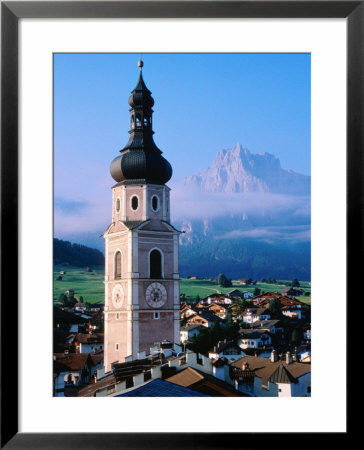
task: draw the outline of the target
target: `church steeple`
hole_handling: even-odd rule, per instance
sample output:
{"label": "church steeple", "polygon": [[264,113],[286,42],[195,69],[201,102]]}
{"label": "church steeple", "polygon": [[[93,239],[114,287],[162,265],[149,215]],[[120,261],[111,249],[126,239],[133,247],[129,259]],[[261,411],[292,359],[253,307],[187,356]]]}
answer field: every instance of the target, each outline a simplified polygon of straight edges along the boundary
{"label": "church steeple", "polygon": [[140,352],[147,350],[156,343],[166,339],[172,342],[180,342],[180,311],[178,242],[180,232],[170,224],[170,188],[164,184],[171,178],[172,172],[171,166],[161,154],[153,139],[152,117],[154,101],[143,79],[142,70],[143,64],[140,60],[138,64],[140,70],[138,82],[129,99],[131,123],[129,140],[118,157],[113,160],[110,170],[113,177],[117,182],[112,188],[112,222],[104,233],[105,243],[105,346],[104,351],[106,372],[110,372],[113,361],[123,362],[127,358],[137,359]]}
{"label": "church steeple", "polygon": [[162,152],[156,145],[153,138],[152,119],[154,100],[144,81],[142,74],[143,61],[139,60],[138,64],[140,71],[139,79],[136,86],[132,92],[128,102],[130,106],[130,137],[127,143],[121,151],[121,155],[112,161],[110,168],[111,176],[118,182],[124,184],[138,184],[142,183],[165,184],[172,177],[172,169],[169,163],[165,158],[161,156]]}

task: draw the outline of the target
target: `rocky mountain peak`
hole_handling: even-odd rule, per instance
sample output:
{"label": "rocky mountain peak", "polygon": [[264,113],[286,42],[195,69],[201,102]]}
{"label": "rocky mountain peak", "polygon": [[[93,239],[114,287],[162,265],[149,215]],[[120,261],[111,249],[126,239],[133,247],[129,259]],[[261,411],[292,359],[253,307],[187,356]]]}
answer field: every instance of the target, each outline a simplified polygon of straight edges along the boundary
{"label": "rocky mountain peak", "polygon": [[250,192],[264,192],[297,194],[301,195],[309,193],[310,187],[310,177],[302,175],[286,169],[282,169],[279,159],[272,154],[265,152],[253,154],[238,142],[233,148],[219,150],[210,167],[199,173],[188,177],[183,180],[183,185],[196,188],[201,192],[247,193]]}

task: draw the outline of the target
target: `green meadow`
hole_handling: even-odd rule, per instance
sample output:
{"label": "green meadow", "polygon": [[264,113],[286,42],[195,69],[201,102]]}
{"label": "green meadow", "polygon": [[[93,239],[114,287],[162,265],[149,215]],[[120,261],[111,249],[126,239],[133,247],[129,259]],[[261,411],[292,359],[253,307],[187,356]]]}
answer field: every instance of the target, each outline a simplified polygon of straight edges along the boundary
{"label": "green meadow", "polygon": [[[234,289],[237,289],[242,292],[252,292],[253,294],[255,288],[259,288],[263,292],[276,292],[280,293],[287,286],[283,284],[274,284],[257,282],[256,285],[247,286],[239,284],[236,280],[232,280],[232,287],[223,288],[213,281],[203,280],[192,280],[184,278],[181,278],[180,285],[180,293],[186,295],[186,302],[194,302],[198,294],[201,299],[211,294],[218,292],[225,294]],[[309,282],[300,282],[300,286],[306,291],[311,292],[311,287]],[[311,304],[311,297],[309,296],[296,297],[301,301],[307,304]]]}
{"label": "green meadow", "polygon": [[[103,303],[104,299],[104,266],[96,266],[92,267],[92,272],[87,272],[85,268],[81,267],[54,265],[54,278],[53,301],[57,303],[59,296],[69,289],[73,289],[75,298],[78,299],[82,295],[84,302],[95,303]],[[281,292],[286,286],[283,284],[273,284],[257,282],[255,286],[248,286],[242,285],[233,280],[233,287],[223,288],[213,281],[205,280],[194,280],[181,278],[180,283],[180,293],[186,295],[186,302],[194,302],[198,294],[201,299],[211,294],[218,292],[225,294],[234,289],[238,289],[242,292],[248,291],[253,292],[256,287],[265,292]],[[302,296],[297,299],[307,304],[311,304],[311,296]],[[300,282],[301,287],[306,291],[311,291],[311,287],[309,282]],[[56,281],[56,277],[60,275],[60,270],[65,270],[66,274],[62,276],[62,281]]]}
{"label": "green meadow", "polygon": [[[95,303],[104,303],[104,266],[91,266],[92,272],[87,272],[86,268],[71,266],[54,265],[53,292],[53,301],[57,303],[59,296],[66,291],[73,288],[75,298],[78,299],[82,295],[84,302]],[[62,281],[56,281],[57,276],[62,276]],[[60,271],[65,270],[67,274],[60,275]]]}

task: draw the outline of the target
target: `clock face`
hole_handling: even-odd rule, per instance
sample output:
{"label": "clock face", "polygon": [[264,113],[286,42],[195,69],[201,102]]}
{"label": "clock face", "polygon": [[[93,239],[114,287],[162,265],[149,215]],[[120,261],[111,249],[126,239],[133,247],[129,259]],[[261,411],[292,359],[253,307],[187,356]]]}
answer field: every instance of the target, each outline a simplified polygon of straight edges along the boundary
{"label": "clock face", "polygon": [[119,284],[118,284],[114,286],[112,292],[112,302],[114,307],[116,308],[120,308],[122,305],[124,298],[124,292],[122,286]]}
{"label": "clock face", "polygon": [[154,308],[158,308],[160,307],[166,302],[167,298],[167,292],[165,288],[162,284],[157,282],[152,282],[148,287],[146,291],[146,300],[149,306],[153,307]]}

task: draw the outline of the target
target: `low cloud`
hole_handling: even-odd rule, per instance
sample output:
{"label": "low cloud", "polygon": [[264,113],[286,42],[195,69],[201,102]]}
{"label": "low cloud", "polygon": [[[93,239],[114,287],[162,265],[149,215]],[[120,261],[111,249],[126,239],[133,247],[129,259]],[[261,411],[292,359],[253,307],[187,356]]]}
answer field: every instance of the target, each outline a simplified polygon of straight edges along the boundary
{"label": "low cloud", "polygon": [[294,242],[296,243],[301,242],[309,242],[311,239],[311,229],[310,225],[299,225],[297,226],[287,226],[265,227],[260,227],[247,230],[234,230],[218,237],[218,239],[248,238],[260,241],[271,243],[279,241]]}
{"label": "low cloud", "polygon": [[66,239],[75,234],[86,233],[84,234],[93,233],[97,236],[104,232],[111,221],[111,206],[102,199],[94,198],[92,202],[81,199],[57,198],[54,203],[54,233],[57,237]]}
{"label": "low cloud", "polygon": [[309,220],[310,214],[310,196],[299,196],[265,193],[236,193],[232,194],[214,193],[199,193],[191,189],[183,189],[178,187],[171,191],[171,201],[172,219],[176,221],[186,219],[210,219],[228,215],[243,214],[255,216],[282,215],[286,214],[305,217]]}

